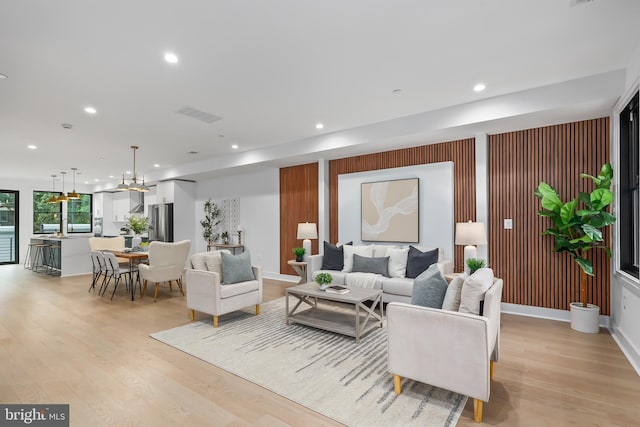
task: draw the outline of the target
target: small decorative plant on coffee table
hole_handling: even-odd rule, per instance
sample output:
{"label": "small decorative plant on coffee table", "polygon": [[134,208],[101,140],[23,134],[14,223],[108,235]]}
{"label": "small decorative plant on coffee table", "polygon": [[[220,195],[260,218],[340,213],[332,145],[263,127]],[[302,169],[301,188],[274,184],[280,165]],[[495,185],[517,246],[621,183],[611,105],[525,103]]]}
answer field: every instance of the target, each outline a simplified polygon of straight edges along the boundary
{"label": "small decorative plant on coffee table", "polygon": [[305,252],[305,248],[301,247],[297,247],[292,250],[296,257],[296,262],[301,262],[303,261],[303,257],[306,251]]}
{"label": "small decorative plant on coffee table", "polygon": [[333,279],[332,275],[328,273],[319,273],[315,278],[316,283],[320,286],[320,290],[324,290],[332,283]]}

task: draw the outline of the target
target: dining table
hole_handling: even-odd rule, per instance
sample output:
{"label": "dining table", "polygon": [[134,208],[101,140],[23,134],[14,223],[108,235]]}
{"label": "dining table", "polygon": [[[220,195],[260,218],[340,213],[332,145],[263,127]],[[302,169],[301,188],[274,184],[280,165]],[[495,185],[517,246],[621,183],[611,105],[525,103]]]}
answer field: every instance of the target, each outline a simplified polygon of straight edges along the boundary
{"label": "dining table", "polygon": [[[118,258],[127,259],[129,263],[129,271],[131,272],[129,275],[129,287],[131,294],[131,301],[135,301],[135,291],[133,277],[134,266],[141,262],[140,261],[148,259],[148,252],[142,251],[123,251],[112,250],[111,252]],[[139,275],[138,278],[139,281]]]}

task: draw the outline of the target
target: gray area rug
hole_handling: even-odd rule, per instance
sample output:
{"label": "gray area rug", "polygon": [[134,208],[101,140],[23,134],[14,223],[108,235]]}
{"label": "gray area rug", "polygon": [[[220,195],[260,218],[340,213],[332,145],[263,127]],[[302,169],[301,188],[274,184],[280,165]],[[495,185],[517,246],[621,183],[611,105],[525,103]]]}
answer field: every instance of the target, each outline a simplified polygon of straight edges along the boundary
{"label": "gray area rug", "polygon": [[220,327],[214,330],[211,321],[194,322],[183,326],[152,334],[151,337],[266,388],[315,411],[350,426],[455,426],[468,397],[403,378],[403,392],[399,397],[394,393],[393,376],[387,372],[386,328],[376,329],[361,339],[358,345],[353,338],[298,325],[285,325],[284,297],[262,305],[262,313],[256,317],[254,310],[241,311],[220,317]]}

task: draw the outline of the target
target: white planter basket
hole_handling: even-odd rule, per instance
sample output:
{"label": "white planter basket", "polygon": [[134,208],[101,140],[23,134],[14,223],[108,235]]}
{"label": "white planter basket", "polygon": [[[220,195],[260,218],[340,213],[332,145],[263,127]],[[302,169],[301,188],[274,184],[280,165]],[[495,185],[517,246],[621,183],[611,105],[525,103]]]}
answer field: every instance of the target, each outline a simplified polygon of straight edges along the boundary
{"label": "white planter basket", "polygon": [[571,318],[571,328],[577,331],[587,333],[599,333],[599,307],[595,305],[590,304],[586,307],[583,307],[582,303],[578,302],[573,302],[570,304]]}

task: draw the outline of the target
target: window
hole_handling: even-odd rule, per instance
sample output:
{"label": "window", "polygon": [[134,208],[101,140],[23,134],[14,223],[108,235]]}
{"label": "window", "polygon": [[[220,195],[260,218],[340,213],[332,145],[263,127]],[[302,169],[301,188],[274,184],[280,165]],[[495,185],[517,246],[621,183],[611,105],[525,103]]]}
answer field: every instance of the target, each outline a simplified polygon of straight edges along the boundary
{"label": "window", "polygon": [[49,203],[48,200],[52,197],[56,197],[60,196],[61,192],[33,191],[33,233],[44,233],[49,234],[60,231],[62,216],[62,203]]}
{"label": "window", "polygon": [[639,277],[640,254],[639,242],[640,230],[639,225],[640,205],[639,182],[639,115],[639,95],[637,92],[620,114],[620,149],[619,153],[620,165],[619,225],[620,229],[620,266],[621,270],[637,278]]}
{"label": "window", "polygon": [[[63,203],[49,203],[48,200],[53,196],[58,197],[62,193],[56,192],[33,191],[33,233],[40,233],[49,234],[61,231],[62,225],[62,209]],[[92,194],[80,194],[81,199],[69,200],[67,203],[67,233],[87,233],[92,232]]]}
{"label": "window", "polygon": [[92,232],[92,194],[80,194],[81,199],[69,200],[67,204],[67,233],[87,233]]}

